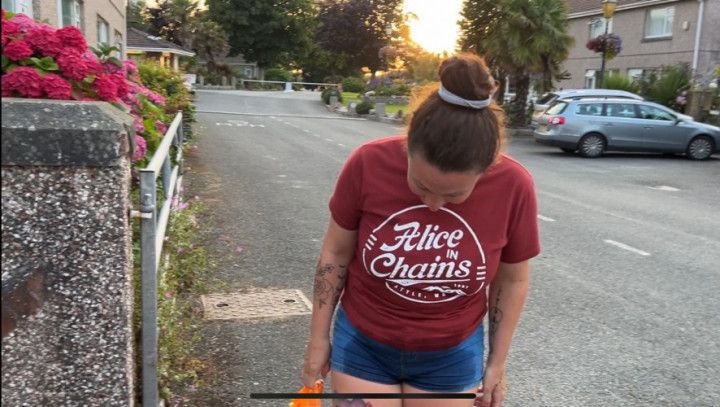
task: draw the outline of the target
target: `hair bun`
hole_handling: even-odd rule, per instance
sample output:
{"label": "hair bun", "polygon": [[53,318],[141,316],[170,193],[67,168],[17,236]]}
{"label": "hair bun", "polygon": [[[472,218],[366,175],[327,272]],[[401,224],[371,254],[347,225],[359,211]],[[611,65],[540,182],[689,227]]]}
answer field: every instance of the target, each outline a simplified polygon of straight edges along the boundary
{"label": "hair bun", "polygon": [[488,99],[495,88],[495,81],[482,58],[474,54],[468,53],[457,54],[444,60],[439,67],[439,76],[443,87],[456,95],[469,100],[477,100]]}

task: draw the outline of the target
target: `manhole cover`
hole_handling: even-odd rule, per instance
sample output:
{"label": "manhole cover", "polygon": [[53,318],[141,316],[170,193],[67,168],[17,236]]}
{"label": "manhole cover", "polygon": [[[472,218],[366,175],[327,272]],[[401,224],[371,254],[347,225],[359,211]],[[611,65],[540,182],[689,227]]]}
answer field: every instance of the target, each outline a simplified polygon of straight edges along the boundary
{"label": "manhole cover", "polygon": [[312,304],[300,290],[288,289],[268,289],[237,293],[211,294],[202,296],[205,319],[254,319],[311,314]]}

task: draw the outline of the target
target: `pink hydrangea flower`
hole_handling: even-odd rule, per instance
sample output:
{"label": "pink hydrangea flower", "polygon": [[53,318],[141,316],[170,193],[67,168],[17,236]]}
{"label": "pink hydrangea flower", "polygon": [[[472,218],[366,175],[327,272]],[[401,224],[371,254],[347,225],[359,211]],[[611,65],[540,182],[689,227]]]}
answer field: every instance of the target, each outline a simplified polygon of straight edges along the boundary
{"label": "pink hydrangea flower", "polygon": [[24,38],[25,41],[36,51],[45,56],[57,57],[63,50],[63,45],[55,30],[48,26],[36,26],[28,31]]}
{"label": "pink hydrangea flower", "polygon": [[[25,33],[27,32],[42,25],[37,23],[31,18],[24,14],[15,14],[10,20],[11,23],[17,26],[20,32]],[[3,26],[8,23],[7,22],[3,22]]]}
{"label": "pink hydrangea flower", "polygon": [[146,140],[142,137],[143,136],[135,135],[135,139],[136,147],[133,156],[133,161],[137,161],[141,160],[145,156],[147,149],[147,145]]}
{"label": "pink hydrangea flower", "polygon": [[136,116],[134,120],[134,126],[136,133],[141,133],[145,131],[144,123],[143,122],[141,118]]}
{"label": "pink hydrangea flower", "polygon": [[116,101],[118,94],[118,88],[116,83],[116,79],[112,75],[102,74],[96,77],[92,84],[92,88],[98,95],[102,100],[109,101]]}
{"label": "pink hydrangea flower", "polygon": [[167,131],[167,126],[162,121],[158,120],[155,123],[156,128],[160,133],[165,134]]}
{"label": "pink hydrangea flower", "polygon": [[88,50],[88,46],[86,41],[81,31],[77,27],[73,26],[67,26],[57,30],[56,35],[65,46],[65,47],[76,50],[79,53],[83,53]]}
{"label": "pink hydrangea flower", "polygon": [[56,61],[62,74],[66,77],[72,80],[79,81],[83,80],[88,75],[89,71],[87,65],[80,55],[74,50],[69,49],[64,51],[58,56]]}
{"label": "pink hydrangea flower", "polygon": [[20,28],[15,22],[11,21],[3,21],[2,24],[1,32],[3,36],[15,36],[21,33]]}
{"label": "pink hydrangea flower", "polygon": [[12,96],[14,91],[23,97],[38,98],[43,96],[42,84],[42,78],[38,72],[33,68],[29,67],[18,67],[2,76],[2,92],[3,96]]}
{"label": "pink hydrangea flower", "polygon": [[2,52],[4,56],[13,61],[20,61],[30,57],[34,54],[31,48],[25,41],[19,40],[12,41],[3,48]]}
{"label": "pink hydrangea flower", "polygon": [[137,65],[136,65],[134,61],[130,60],[125,60],[123,62],[126,71],[132,74],[133,73],[137,73],[138,71]]}
{"label": "pink hydrangea flower", "polygon": [[110,75],[114,81],[117,89],[116,96],[120,98],[124,98],[129,94],[129,89],[125,75],[122,73],[116,73]]}
{"label": "pink hydrangea flower", "polygon": [[71,99],[72,87],[66,80],[59,76],[54,74],[47,74],[42,79],[42,87],[44,91],[50,99],[67,100]]}

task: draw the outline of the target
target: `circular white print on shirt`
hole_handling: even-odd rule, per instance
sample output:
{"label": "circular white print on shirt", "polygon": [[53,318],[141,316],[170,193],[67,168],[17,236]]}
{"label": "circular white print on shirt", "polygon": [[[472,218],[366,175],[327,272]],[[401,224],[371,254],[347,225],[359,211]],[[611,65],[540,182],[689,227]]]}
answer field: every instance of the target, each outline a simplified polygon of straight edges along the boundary
{"label": "circular white print on shirt", "polygon": [[486,266],[485,256],[477,236],[464,219],[446,207],[432,213],[425,204],[404,209],[391,215],[367,237],[362,253],[362,258],[365,269],[372,276],[385,280],[386,287],[395,294],[407,300],[420,303],[435,303],[451,301],[464,296],[474,295],[485,286]]}

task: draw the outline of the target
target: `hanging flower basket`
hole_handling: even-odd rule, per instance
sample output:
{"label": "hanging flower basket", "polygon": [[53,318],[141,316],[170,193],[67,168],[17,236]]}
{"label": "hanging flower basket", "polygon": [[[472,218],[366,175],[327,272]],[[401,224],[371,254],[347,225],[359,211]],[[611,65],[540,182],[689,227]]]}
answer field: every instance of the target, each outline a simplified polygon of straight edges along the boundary
{"label": "hanging flower basket", "polygon": [[605,53],[605,57],[608,61],[612,59],[622,51],[622,41],[619,35],[614,33],[607,34],[602,34],[589,40],[586,44],[586,48],[597,53]]}

